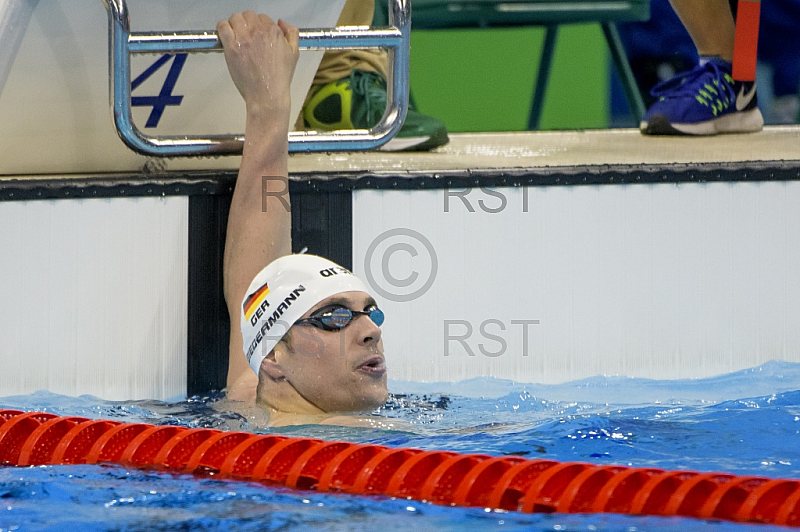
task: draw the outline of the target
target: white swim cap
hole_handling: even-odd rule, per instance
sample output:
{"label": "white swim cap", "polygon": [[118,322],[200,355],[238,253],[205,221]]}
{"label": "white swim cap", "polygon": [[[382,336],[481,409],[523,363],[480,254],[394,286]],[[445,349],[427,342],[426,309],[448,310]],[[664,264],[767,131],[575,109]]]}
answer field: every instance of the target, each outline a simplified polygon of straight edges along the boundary
{"label": "white swim cap", "polygon": [[292,325],[314,306],[324,299],[342,292],[355,291],[370,293],[365,284],[348,270],[325,258],[306,254],[293,254],[276,259],[257,274],[248,289],[242,304],[241,325],[244,352],[250,366],[257,375],[262,361],[289,330]]}

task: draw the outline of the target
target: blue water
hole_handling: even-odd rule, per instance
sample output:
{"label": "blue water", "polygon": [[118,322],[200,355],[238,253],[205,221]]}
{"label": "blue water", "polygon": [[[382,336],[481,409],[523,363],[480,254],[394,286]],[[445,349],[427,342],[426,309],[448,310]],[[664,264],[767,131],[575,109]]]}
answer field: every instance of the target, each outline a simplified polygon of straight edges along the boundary
{"label": "blue water", "polygon": [[[597,463],[748,474],[800,479],[800,364],[771,362],[759,367],[711,379],[662,381],[601,376],[558,386],[514,383],[486,377],[458,383],[423,384],[404,382],[390,382],[391,399],[377,414],[402,422],[403,430],[385,431],[362,428],[307,426],[262,429],[255,425],[256,416],[230,410],[221,393],[177,402],[111,402],[87,396],[72,398],[44,392],[0,399],[0,407],[127,421],[273,433],[376,444]],[[109,466],[53,466],[30,468],[0,467],[0,532],[11,530],[422,530],[705,530],[710,523],[691,519],[608,515],[534,515],[437,506],[411,501],[294,491],[255,484]],[[780,527],[714,522],[714,530],[776,530]]]}

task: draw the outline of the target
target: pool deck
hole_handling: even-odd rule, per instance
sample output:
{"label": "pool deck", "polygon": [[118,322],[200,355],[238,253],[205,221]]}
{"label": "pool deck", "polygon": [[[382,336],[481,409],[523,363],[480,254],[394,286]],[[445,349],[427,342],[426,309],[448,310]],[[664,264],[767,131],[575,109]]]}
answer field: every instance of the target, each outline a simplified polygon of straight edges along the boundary
{"label": "pool deck", "polygon": [[[586,171],[651,168],[668,172],[722,165],[728,168],[783,169],[773,179],[798,179],[800,173],[800,126],[767,127],[760,133],[709,137],[647,137],[632,129],[572,131],[452,134],[448,144],[430,152],[334,152],[291,155],[289,162],[290,175],[301,180],[323,180],[347,176],[355,181],[365,176],[389,175],[410,177],[481,173],[500,175],[503,171],[532,174],[558,168],[563,176]],[[0,175],[0,199],[22,199],[18,196],[10,197],[10,189],[46,182],[51,187],[61,185],[75,187],[80,182],[139,185],[149,183],[158,187],[177,180],[210,183],[225,176],[229,184],[240,163],[240,157],[220,158],[190,158],[155,160],[150,174],[139,169],[112,165],[102,172],[32,173],[25,175]],[[130,191],[126,195],[149,194],[145,191]],[[185,186],[180,193],[176,189],[166,194],[186,193]]]}
{"label": "pool deck", "polygon": [[756,161],[800,161],[800,126],[786,127],[767,127],[761,133],[707,137],[659,137],[645,136],[633,129],[539,132],[493,133],[468,133],[452,134],[450,143],[431,152],[415,153],[388,153],[384,152],[304,154],[290,157],[290,173],[367,171],[374,172],[418,171],[429,172],[460,170],[539,168],[556,167],[580,167],[602,165],[701,165],[707,163],[740,163]]}

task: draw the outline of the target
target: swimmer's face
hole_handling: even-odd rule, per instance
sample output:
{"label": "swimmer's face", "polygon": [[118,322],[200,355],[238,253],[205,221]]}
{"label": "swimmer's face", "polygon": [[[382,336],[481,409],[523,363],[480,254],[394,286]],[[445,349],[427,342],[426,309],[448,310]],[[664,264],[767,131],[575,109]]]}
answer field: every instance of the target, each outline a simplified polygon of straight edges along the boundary
{"label": "swimmer's face", "polygon": [[[280,363],[285,377],[295,390],[304,398],[325,412],[346,412],[370,410],[382,405],[388,397],[387,384],[387,374],[380,329],[367,315],[358,315],[344,328],[334,331],[327,331],[308,324],[297,324],[289,330],[291,348],[282,353],[276,351],[276,360]],[[302,317],[306,319],[318,311],[334,305],[341,305],[355,311],[367,310],[375,305],[375,301],[365,292],[342,292],[323,300]]]}

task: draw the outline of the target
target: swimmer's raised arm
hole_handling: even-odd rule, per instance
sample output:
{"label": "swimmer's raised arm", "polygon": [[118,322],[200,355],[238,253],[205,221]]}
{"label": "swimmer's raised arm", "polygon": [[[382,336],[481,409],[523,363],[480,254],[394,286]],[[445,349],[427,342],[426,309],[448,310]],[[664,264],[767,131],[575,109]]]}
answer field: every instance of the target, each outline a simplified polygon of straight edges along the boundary
{"label": "swimmer's raised arm", "polygon": [[290,119],[290,85],[298,57],[298,29],[282,21],[274,22],[269,17],[249,12],[235,14],[217,25],[230,75],[246,104],[245,146],[229,214],[224,257],[224,293],[231,321],[230,351],[227,385],[229,398],[245,400],[255,398],[258,379],[249,366],[243,352],[240,325],[240,308],[249,284],[260,270],[277,258],[291,253],[291,214],[288,208],[288,134]]}

